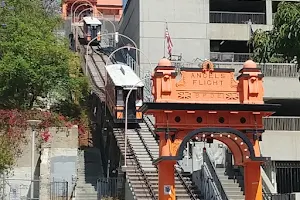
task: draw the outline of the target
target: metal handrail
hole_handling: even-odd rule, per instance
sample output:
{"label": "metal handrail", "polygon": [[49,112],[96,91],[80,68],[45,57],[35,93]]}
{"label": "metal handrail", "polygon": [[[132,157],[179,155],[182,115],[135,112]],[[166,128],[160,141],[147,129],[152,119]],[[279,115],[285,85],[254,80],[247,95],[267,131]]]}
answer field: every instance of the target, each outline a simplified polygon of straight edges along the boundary
{"label": "metal handrail", "polygon": [[[183,176],[180,174],[176,168],[174,168],[174,172],[175,171],[177,176],[179,177],[181,181],[184,185],[187,190],[188,190],[190,197],[191,197],[195,200],[197,200],[197,199],[192,191],[188,186],[184,180]],[[138,135],[139,136],[149,155],[152,161],[154,161],[154,158],[146,145],[146,144],[143,138],[140,134],[139,131],[137,131]],[[145,123],[152,135],[155,136],[155,134],[153,130],[149,125],[148,123]],[[150,119],[149,118],[149,117],[144,115],[152,125],[153,126],[154,126]],[[180,165],[181,169],[183,168]],[[158,168],[157,165],[156,168]]]}
{"label": "metal handrail", "polygon": [[[75,197],[75,193],[78,179],[78,178],[77,176],[74,184],[75,185],[73,185],[71,194],[69,200],[72,200],[73,197]],[[78,172],[78,169],[77,170]]]}
{"label": "metal handrail", "polygon": [[219,191],[218,192],[218,188],[217,186],[214,182],[212,174],[210,172],[208,167],[206,163],[204,163],[203,166],[202,176],[204,176],[204,173],[206,173],[208,177],[208,179],[212,182],[211,186],[218,199],[220,198],[220,199],[222,200],[224,199],[221,199],[222,198]]}
{"label": "metal handrail", "polygon": [[203,159],[207,165],[208,168],[211,173],[213,179],[216,185],[216,187],[217,187],[222,198],[222,200],[228,200],[227,194],[226,194],[222,185],[216,173],[215,168],[212,163],[209,157],[209,156],[206,151],[203,151]]}
{"label": "metal handrail", "polygon": [[156,200],[157,199],[155,194],[147,177],[143,169],[142,170],[142,166],[141,166],[139,161],[135,153],[134,152],[132,145],[131,145],[129,140],[127,137],[128,146],[133,156],[137,166],[144,179],[145,182],[150,192],[150,194],[152,197],[152,198]]}
{"label": "metal handrail", "polygon": [[[118,132],[122,137],[122,139],[126,140],[124,138],[124,134],[120,134],[121,133],[123,133],[121,129],[117,128],[115,129],[113,129],[114,135],[115,136],[116,136],[116,132]],[[127,152],[128,152],[127,156],[133,155],[134,156],[135,156],[134,152],[132,152],[130,148],[128,149],[127,147]],[[126,172],[125,175],[128,182],[129,183],[131,184],[130,179],[129,181],[128,176]],[[133,191],[134,198],[135,199],[136,199],[136,195],[133,188],[133,190],[131,188],[131,191]],[[120,147],[120,144],[118,140],[116,139],[118,147],[119,145],[120,151],[122,151]],[[144,188],[144,185],[142,185],[143,189],[145,189],[145,190],[146,192],[146,188]],[[138,176],[139,180],[141,180],[140,177],[141,176]],[[133,162],[130,158],[130,162],[131,160],[133,165],[134,164]],[[135,170],[137,169],[135,168],[134,168]],[[147,188],[148,186],[146,185]],[[129,142],[128,144],[130,144]],[[136,163],[136,160],[135,161]]]}

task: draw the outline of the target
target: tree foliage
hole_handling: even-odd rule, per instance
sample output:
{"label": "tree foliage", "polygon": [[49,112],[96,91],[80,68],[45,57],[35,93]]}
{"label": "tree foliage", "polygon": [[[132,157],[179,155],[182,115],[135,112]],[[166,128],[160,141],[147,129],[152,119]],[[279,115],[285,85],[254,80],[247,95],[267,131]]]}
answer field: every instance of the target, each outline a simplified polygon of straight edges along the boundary
{"label": "tree foliage", "polygon": [[78,71],[80,68],[79,58],[70,51],[66,42],[61,38],[54,34],[54,30],[59,26],[61,21],[59,17],[47,14],[43,8],[41,0],[23,0],[21,4],[18,0],[6,0],[6,5],[0,9],[1,20],[0,24],[6,24],[0,30],[0,52],[2,58],[0,62],[0,107],[5,108],[10,108],[25,109],[32,108],[37,97],[45,97],[49,94],[55,92],[57,97],[61,97],[61,99],[70,99],[76,90],[76,95],[80,95],[83,88],[87,88],[87,83],[84,77]]}
{"label": "tree foliage", "polygon": [[269,31],[256,30],[249,43],[253,45],[254,53],[254,57],[256,61],[263,62],[270,62],[278,55],[283,55],[284,59],[289,62],[293,60],[296,56],[299,64],[300,58],[300,3],[290,2],[282,2],[278,4],[278,9],[275,15],[273,29]]}
{"label": "tree foliage", "polygon": [[[20,114],[19,118],[23,120],[25,124],[26,119],[32,119],[35,115],[31,113],[27,116],[27,111],[32,109],[38,102],[39,98],[46,98],[56,103],[52,110],[72,118],[75,123],[79,124],[80,130],[85,130],[86,124],[82,124],[82,119],[86,120],[83,110],[89,89],[85,76],[81,73],[81,69],[79,57],[70,50],[66,41],[55,34],[55,30],[61,26],[61,18],[53,13],[49,14],[49,9],[45,9],[45,3],[40,0],[5,0],[0,3],[0,112],[0,138],[0,172],[12,165],[18,149],[19,142],[22,141],[19,137],[11,137],[11,132],[15,136],[25,130],[23,125],[21,130],[17,125],[11,130],[12,124],[11,119],[15,119],[16,112]],[[43,121],[47,124],[44,128],[57,124],[48,119]],[[61,116],[57,121],[64,121]],[[20,113],[26,114],[23,118]],[[9,111],[15,109],[20,111]]]}

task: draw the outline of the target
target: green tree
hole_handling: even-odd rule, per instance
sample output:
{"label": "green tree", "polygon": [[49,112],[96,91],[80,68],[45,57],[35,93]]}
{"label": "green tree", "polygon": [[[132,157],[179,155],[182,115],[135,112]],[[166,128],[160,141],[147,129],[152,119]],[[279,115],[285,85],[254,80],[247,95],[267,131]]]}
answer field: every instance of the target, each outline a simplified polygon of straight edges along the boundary
{"label": "green tree", "polygon": [[[38,97],[49,97],[56,100],[57,104],[54,110],[70,117],[76,118],[81,122],[84,116],[84,104],[89,91],[88,83],[86,77],[82,74],[79,56],[70,51],[66,40],[54,34],[54,30],[61,26],[62,21],[59,16],[47,13],[43,8],[42,1],[38,0],[4,0],[5,4],[4,6],[0,3],[0,108],[5,110],[6,115],[0,112],[0,145],[0,173],[9,168],[14,164],[14,159],[18,155],[23,134],[25,127],[18,127],[11,129],[11,120],[8,120],[14,115],[6,109],[30,110],[37,101]],[[11,137],[11,132],[16,132],[20,133],[21,138]]]}
{"label": "green tree", "polygon": [[272,30],[268,31],[256,30],[253,36],[250,41],[250,44],[252,44],[254,51],[254,59],[259,62],[272,62],[272,59],[278,55],[282,54],[286,61],[292,61],[296,55],[299,64],[300,58],[300,3],[288,2],[282,2],[278,4],[278,9],[275,15],[274,22],[274,26]]}
{"label": "green tree", "polygon": [[60,25],[61,19],[56,16],[48,15],[42,7],[42,1],[38,0],[22,0],[22,3],[16,0],[6,0],[6,4],[4,8],[0,9],[1,20],[0,24],[5,24],[5,27],[0,28],[0,51],[2,58],[0,62],[0,107],[5,108],[12,108],[25,109],[32,108],[38,96],[44,97],[51,93],[55,92],[63,99],[67,99],[80,94],[81,88],[87,86],[85,77],[79,74],[74,72],[80,68],[79,58],[70,51],[67,43],[63,38],[59,38],[54,34],[54,30]]}

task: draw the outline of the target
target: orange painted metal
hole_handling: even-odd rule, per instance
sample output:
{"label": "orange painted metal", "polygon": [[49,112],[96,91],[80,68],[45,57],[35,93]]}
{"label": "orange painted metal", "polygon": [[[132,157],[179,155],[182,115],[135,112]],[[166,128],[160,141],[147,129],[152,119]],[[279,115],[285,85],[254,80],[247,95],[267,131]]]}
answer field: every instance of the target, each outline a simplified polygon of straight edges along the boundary
{"label": "orange painted metal", "polygon": [[[73,10],[74,13],[74,8],[81,4],[91,3],[92,7],[93,10],[96,17],[101,17],[101,14],[98,12],[102,13],[105,17],[111,17],[112,19],[113,20],[118,21],[121,19],[123,10],[122,7],[122,0],[79,0],[81,1],[77,1],[76,5],[74,5]],[[62,3],[62,16],[65,20],[68,16],[71,16],[71,7],[74,2],[76,2],[76,0],[64,0]],[[78,13],[82,11],[86,7],[83,7],[77,11]]]}
{"label": "orange painted metal", "polygon": [[[159,172],[159,200],[175,200],[176,192],[174,178],[174,165],[176,161],[175,157],[180,154],[179,147],[190,132],[196,129],[208,127],[230,127],[239,131],[248,130],[251,132],[246,132],[241,136],[231,133],[202,133],[195,136],[198,141],[209,140],[218,140],[226,144],[233,154],[236,165],[245,166],[245,200],[262,200],[262,186],[261,181],[260,166],[263,161],[260,156],[259,143],[257,137],[260,137],[263,131],[256,133],[255,130],[263,130],[263,126],[262,117],[269,116],[274,112],[268,111],[260,111],[228,109],[210,109],[188,110],[184,108],[175,110],[153,109],[148,109],[145,114],[153,114],[155,117],[155,127],[165,131],[156,131],[160,138],[159,147],[159,153],[161,160],[157,161]],[[205,61],[201,68],[192,68],[194,69],[182,68],[178,73],[169,60],[164,57],[159,63],[154,72],[152,77],[153,85],[152,91],[156,103],[177,103],[179,108],[188,105],[219,104],[226,105],[230,104],[235,105],[264,105],[263,96],[264,92],[263,85],[263,75],[254,62],[250,60],[245,62],[243,67],[240,71],[240,75],[236,80],[234,76],[234,70],[228,69],[216,69],[211,61]],[[169,193],[166,193],[166,187],[170,188]],[[250,149],[252,149],[254,155],[251,155]],[[245,137],[248,142],[246,146]]]}

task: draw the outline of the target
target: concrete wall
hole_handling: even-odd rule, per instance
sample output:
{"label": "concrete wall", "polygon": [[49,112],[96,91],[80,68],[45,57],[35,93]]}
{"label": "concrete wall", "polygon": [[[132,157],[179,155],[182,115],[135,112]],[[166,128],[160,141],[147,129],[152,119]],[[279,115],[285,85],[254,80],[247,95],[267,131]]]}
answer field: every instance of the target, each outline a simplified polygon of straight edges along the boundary
{"label": "concrete wall", "polygon": [[298,78],[278,77],[264,77],[264,85],[265,91],[264,98],[273,99],[300,99],[300,92],[299,88],[300,84]]}
{"label": "concrete wall", "polygon": [[[26,130],[25,135],[29,136],[26,138],[28,142],[28,143],[22,145],[22,153],[18,159],[17,157],[16,163],[11,172],[8,176],[5,177],[6,181],[5,186],[5,192],[7,196],[7,198],[19,198],[26,197],[31,194],[28,192],[30,191],[31,179],[31,136],[31,130]],[[35,160],[35,164],[37,164],[39,159],[39,154],[38,149],[36,144],[36,146],[35,152],[34,154]],[[39,166],[37,166],[36,170],[35,179],[39,179]],[[35,192],[35,197],[37,197],[38,191],[38,187],[36,187],[37,190]],[[39,186],[38,185],[37,181],[35,185],[36,185]]]}
{"label": "concrete wall", "polygon": [[[192,60],[199,57],[204,58],[209,58],[209,53],[210,49],[209,44],[209,40],[207,36],[207,25],[209,22],[209,0],[189,0],[188,2],[185,0],[167,0],[163,1],[159,0],[142,0],[140,3],[140,21],[141,25],[140,30],[140,49],[145,52],[145,54],[149,56],[150,61],[156,65],[160,58],[164,57],[164,42],[166,26],[166,22],[168,22],[168,29],[174,46],[173,49],[173,54],[178,55],[182,54],[185,60]],[[147,65],[149,61],[141,55],[141,63],[142,67],[145,67],[145,70],[149,70]]]}
{"label": "concrete wall", "polygon": [[[248,41],[250,38],[250,26],[247,24],[235,24],[215,23],[210,23],[209,25],[208,23],[208,28],[207,35],[210,40],[233,40]],[[258,29],[266,30],[270,30],[272,29],[272,25],[252,25],[253,32],[254,31]]]}
{"label": "concrete wall", "polygon": [[[46,143],[42,143],[42,148],[40,153],[40,137],[38,133],[36,133],[35,154],[34,153],[35,161],[35,169],[34,194],[34,198],[39,199],[39,193],[41,193],[40,200],[44,199],[48,200],[50,192],[50,181],[60,181],[65,180],[69,182],[69,189],[72,185],[72,176],[76,176],[76,165],[78,142],[78,127],[73,128],[68,130],[65,128],[51,128],[49,129],[51,136],[50,140]],[[31,130],[26,131],[28,143],[23,145],[22,154],[16,161],[15,166],[10,174],[5,177],[5,193],[7,199],[21,199],[26,197],[30,197],[31,177]]]}
{"label": "concrete wall", "polygon": [[[120,23],[119,32],[129,37],[137,44],[137,45],[139,49],[140,43],[140,39],[139,41],[140,33],[140,2],[137,0],[131,0],[129,4],[126,6],[125,15],[125,17],[123,14],[123,17]],[[124,38],[120,36],[119,43],[120,46],[123,46],[127,44],[131,44],[131,42]],[[134,51],[130,51],[133,52],[130,54],[134,59],[135,57]]]}
{"label": "concrete wall", "polygon": [[[73,180],[77,174],[77,164],[78,142],[78,127],[74,127],[69,130],[65,128],[61,129],[53,128],[50,130],[52,134],[51,141],[45,143],[42,147],[41,153],[40,176],[40,200],[48,200],[50,192],[49,187],[50,182],[55,181],[68,181],[69,191],[69,195],[71,192]],[[58,188],[63,187],[63,185],[59,185]]]}
{"label": "concrete wall", "polygon": [[277,161],[291,161],[300,160],[300,145],[299,147],[300,139],[300,132],[298,131],[270,131],[266,130],[263,134],[263,140],[264,141],[260,142],[261,146],[261,151],[263,156],[271,157],[272,160]]}
{"label": "concrete wall", "polygon": [[[119,32],[128,36],[134,40],[146,56],[140,55],[141,72],[142,76],[148,70],[152,72],[157,63],[167,52],[164,39],[165,37],[166,22],[168,22],[168,28],[173,44],[173,54],[178,55],[182,54],[184,60],[190,62],[197,58],[203,59],[210,58],[210,40],[235,40],[248,41],[250,37],[250,26],[247,24],[235,24],[209,23],[209,0],[177,0],[167,0],[163,1],[159,0],[133,0],[129,1],[121,22]],[[290,98],[300,98],[300,91],[297,86],[298,80],[297,78],[264,77],[265,94],[265,98],[281,99]],[[261,25],[253,24],[252,27],[254,31],[258,29],[269,30],[272,28],[272,0],[266,0],[266,17],[267,25]],[[135,57],[133,50],[131,56]],[[152,65],[149,65],[148,57]],[[290,86],[287,91],[286,85]],[[126,44],[130,42],[125,41]]]}

